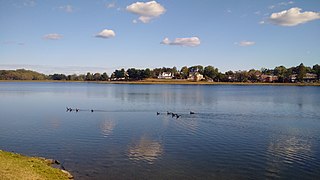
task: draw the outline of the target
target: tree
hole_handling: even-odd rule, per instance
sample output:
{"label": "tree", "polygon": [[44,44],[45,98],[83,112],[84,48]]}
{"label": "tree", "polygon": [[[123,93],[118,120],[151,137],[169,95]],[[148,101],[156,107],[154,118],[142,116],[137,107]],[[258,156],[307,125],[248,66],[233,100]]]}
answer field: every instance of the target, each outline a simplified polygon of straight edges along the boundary
{"label": "tree", "polygon": [[204,71],[203,66],[199,65],[195,65],[197,66],[192,66],[189,68],[189,72],[199,72],[201,74],[205,73],[202,71]]}
{"label": "tree", "polygon": [[317,63],[316,65],[314,65],[312,69],[315,74],[317,74],[319,80],[320,76],[320,67]]}
{"label": "tree", "polygon": [[108,76],[106,72],[104,72],[101,76],[101,80],[103,81],[107,81],[109,77]]}
{"label": "tree", "polygon": [[279,67],[275,67],[274,71],[274,75],[278,76],[278,81],[280,82],[284,82],[286,78],[287,69],[283,66],[277,66]]}
{"label": "tree", "polygon": [[303,64],[302,62],[297,68],[298,72],[298,76],[297,77],[298,81],[302,82],[304,77],[305,77],[306,73],[306,68]]}
{"label": "tree", "polygon": [[112,74],[114,74],[114,78],[118,79],[122,79],[125,78],[125,71],[123,68],[120,70],[114,70],[116,71]]}
{"label": "tree", "polygon": [[88,72],[85,78],[86,81],[92,81],[94,79],[92,74],[89,72]]}
{"label": "tree", "polygon": [[95,73],[93,76],[93,80],[96,81],[100,81],[101,79],[101,74],[99,73]]}
{"label": "tree", "polygon": [[252,69],[248,71],[248,80],[252,82],[257,82],[259,79],[260,74],[261,76],[261,72],[258,70]]}
{"label": "tree", "polygon": [[182,77],[182,78],[187,79],[189,74],[189,70],[187,66],[183,66],[180,71],[180,73]]}
{"label": "tree", "polygon": [[214,79],[219,75],[218,69],[213,67],[214,66],[206,66],[204,69],[203,74],[204,76],[209,78]]}

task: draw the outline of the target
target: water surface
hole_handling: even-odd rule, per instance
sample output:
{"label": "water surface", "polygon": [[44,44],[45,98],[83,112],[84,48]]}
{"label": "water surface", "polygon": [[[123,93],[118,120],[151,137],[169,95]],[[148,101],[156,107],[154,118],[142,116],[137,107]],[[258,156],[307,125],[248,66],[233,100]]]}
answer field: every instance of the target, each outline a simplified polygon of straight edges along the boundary
{"label": "water surface", "polygon": [[[78,179],[195,179],[320,179],[320,87],[275,86],[189,85],[139,85],[80,83],[28,83],[2,82],[0,86],[0,149],[11,151],[33,156],[40,156],[58,159]],[[66,112],[66,106],[82,109],[78,112]],[[165,113],[168,111],[177,113],[182,116],[177,119]],[[196,114],[189,114],[192,110]],[[160,116],[155,114],[161,112]]]}

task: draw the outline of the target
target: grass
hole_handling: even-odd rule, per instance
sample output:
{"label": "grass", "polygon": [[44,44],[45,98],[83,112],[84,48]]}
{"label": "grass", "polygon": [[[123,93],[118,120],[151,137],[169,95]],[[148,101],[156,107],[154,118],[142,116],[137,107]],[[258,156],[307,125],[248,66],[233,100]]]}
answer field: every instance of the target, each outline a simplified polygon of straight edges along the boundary
{"label": "grass", "polygon": [[7,152],[0,150],[0,179],[5,180],[39,180],[51,180],[58,179],[65,180],[69,179],[67,174],[58,169],[51,167],[49,161],[43,158],[33,157],[29,157],[14,153]]}

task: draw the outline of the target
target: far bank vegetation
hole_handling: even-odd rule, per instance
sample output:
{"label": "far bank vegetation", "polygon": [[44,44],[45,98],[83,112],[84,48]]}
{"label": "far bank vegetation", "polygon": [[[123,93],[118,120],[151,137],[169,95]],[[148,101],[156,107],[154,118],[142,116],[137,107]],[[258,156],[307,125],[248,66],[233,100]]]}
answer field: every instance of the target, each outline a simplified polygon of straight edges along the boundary
{"label": "far bank vegetation", "polygon": [[221,82],[246,82],[257,83],[262,82],[273,83],[289,83],[306,82],[308,83],[319,82],[320,76],[320,66],[317,64],[312,67],[306,67],[302,62],[299,66],[289,68],[282,66],[278,66],[272,69],[262,68],[260,70],[252,69],[250,70],[228,71],[224,73],[219,72],[218,68],[209,65],[205,67],[198,65],[189,67],[185,66],[179,70],[175,67],[170,68],[166,67],[151,69],[148,68],[144,69],[128,68],[130,69],[117,69],[109,76],[106,72],[102,73],[93,73],[89,72],[86,74],[74,74],[70,75],[60,74],[53,74],[47,75],[33,71],[24,69],[10,70],[0,70],[0,80],[38,80],[75,81],[138,81],[148,79],[170,79],[194,81]]}

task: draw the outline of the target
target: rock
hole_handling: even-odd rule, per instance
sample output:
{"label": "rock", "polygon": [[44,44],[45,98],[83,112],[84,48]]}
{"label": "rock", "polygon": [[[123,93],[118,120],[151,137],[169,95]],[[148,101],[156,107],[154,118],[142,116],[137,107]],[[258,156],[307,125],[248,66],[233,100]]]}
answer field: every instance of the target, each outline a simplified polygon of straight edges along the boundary
{"label": "rock", "polygon": [[71,174],[70,172],[69,174],[69,172],[65,170],[61,170],[62,172],[66,174],[69,179],[73,179],[74,178]]}

